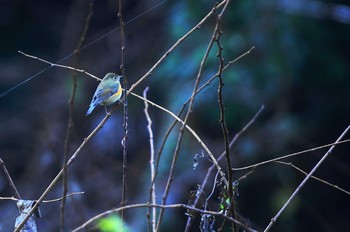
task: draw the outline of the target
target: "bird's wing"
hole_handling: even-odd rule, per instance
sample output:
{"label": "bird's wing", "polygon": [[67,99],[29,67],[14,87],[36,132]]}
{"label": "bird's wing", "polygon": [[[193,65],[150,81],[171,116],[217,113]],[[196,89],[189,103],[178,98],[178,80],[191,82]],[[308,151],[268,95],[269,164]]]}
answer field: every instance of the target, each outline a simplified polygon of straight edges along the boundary
{"label": "bird's wing", "polygon": [[98,101],[98,105],[99,104],[110,97],[118,91],[118,88],[103,88],[105,89],[100,89],[96,91],[95,95],[96,99]]}

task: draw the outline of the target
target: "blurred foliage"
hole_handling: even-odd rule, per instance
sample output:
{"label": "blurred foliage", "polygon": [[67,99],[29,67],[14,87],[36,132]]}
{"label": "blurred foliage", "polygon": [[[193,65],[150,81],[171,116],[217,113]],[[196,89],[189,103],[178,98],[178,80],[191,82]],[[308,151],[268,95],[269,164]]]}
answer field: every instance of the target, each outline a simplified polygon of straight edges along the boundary
{"label": "blurred foliage", "polygon": [[109,216],[100,220],[98,224],[98,226],[101,232],[116,232],[123,231],[128,232],[129,230],[125,225],[122,227],[123,224],[122,221],[119,216],[115,215],[110,215],[112,216]]}
{"label": "blurred foliage", "polygon": [[[306,0],[276,0],[270,1],[242,0],[231,2],[222,19],[222,34],[223,54],[226,63],[254,47],[251,53],[235,63],[223,73],[226,116],[231,139],[252,117],[262,105],[266,105],[264,113],[242,137],[232,150],[233,167],[240,167],[275,157],[333,142],[349,124],[350,102],[350,65],[350,6],[348,1]],[[51,68],[0,99],[0,153],[23,198],[37,199],[61,168],[68,117],[68,101],[71,90],[73,72],[63,69]],[[78,41],[88,9],[88,1],[42,1],[4,0],[0,8],[0,28],[3,33],[0,45],[0,94],[49,66],[18,54],[18,50],[55,62],[72,53]],[[84,196],[70,197],[67,202],[67,228],[73,228],[95,215],[119,204],[121,194],[123,117],[121,108],[115,112],[107,123],[83,150],[81,155],[69,169],[69,191],[85,191]],[[131,21],[160,1],[125,1],[126,37],[126,68],[129,87],[138,80],[164,53],[172,45],[210,11],[214,1],[169,0],[155,9]],[[150,86],[149,99],[177,113],[182,105],[191,95],[201,61],[212,35],[216,17],[211,17],[170,55],[135,92],[140,94],[146,86]],[[350,214],[347,207],[350,203],[349,196],[311,179],[272,229],[278,231],[346,231]],[[240,181],[238,203],[240,214],[255,228],[262,230],[305,176],[287,166],[273,163],[256,169],[254,173]],[[100,77],[110,71],[119,72],[120,58],[120,40],[119,29],[101,38],[118,27],[117,1],[94,1],[94,13],[84,45],[89,45],[81,51],[78,67]],[[149,185],[149,143],[143,102],[129,96],[128,204],[148,201]],[[216,79],[196,97],[188,123],[216,155],[224,150],[217,100],[218,81]],[[206,158],[199,158],[196,170],[192,168],[194,156],[203,150],[186,131],[167,203],[187,203],[193,199],[191,192],[200,184],[210,163]],[[85,117],[85,113],[98,82],[78,73],[78,88],[73,117],[74,125],[69,151],[71,155],[105,115],[103,108],[99,106],[90,117]],[[346,189],[350,190],[349,144],[338,146],[317,172],[317,176]],[[180,128],[177,124],[166,143],[160,162],[157,186],[157,198],[160,202]],[[156,153],[173,119],[157,109],[151,107]],[[56,231],[58,227],[59,207],[56,203],[41,206],[43,218],[37,221],[39,230]],[[12,230],[17,212],[13,202],[0,202],[0,230]],[[181,231],[186,221],[183,210],[168,210],[165,214],[163,231]],[[326,150],[324,149],[286,160],[309,172]],[[146,229],[145,210],[126,210],[127,223],[132,231]],[[218,71],[217,49],[215,44],[204,69],[200,83],[203,84]],[[4,176],[0,174],[0,196],[13,195]],[[217,211],[219,190],[215,190],[210,204]],[[57,185],[48,198],[60,197],[62,187]],[[192,230],[198,231],[200,220],[198,215]],[[73,66],[71,57],[61,63]],[[220,218],[216,217],[214,228],[220,226]],[[236,172],[234,178],[238,179],[245,172]],[[212,184],[209,184],[206,194],[210,193]],[[113,217],[106,222],[116,222]]]}

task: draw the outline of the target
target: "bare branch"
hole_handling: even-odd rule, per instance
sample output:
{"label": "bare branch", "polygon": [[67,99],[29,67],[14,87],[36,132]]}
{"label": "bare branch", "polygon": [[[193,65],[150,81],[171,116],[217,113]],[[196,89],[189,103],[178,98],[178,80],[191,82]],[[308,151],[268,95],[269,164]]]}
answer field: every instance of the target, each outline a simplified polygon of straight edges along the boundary
{"label": "bare branch", "polygon": [[[329,185],[329,186],[334,188],[340,191],[346,193],[344,194],[350,195],[350,192],[344,189],[339,187],[340,186],[335,185],[315,176],[311,176],[311,178],[316,180],[327,185]],[[280,161],[274,161],[277,163],[286,165],[290,166],[300,172],[307,176],[309,174],[298,167],[291,163],[284,162]]]}

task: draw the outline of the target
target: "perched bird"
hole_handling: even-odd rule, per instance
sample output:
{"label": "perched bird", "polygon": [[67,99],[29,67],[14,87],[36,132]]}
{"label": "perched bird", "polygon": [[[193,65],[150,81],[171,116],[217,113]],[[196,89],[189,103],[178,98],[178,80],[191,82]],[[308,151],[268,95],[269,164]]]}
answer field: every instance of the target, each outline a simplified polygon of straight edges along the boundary
{"label": "perched bird", "polygon": [[86,116],[90,114],[94,109],[97,105],[103,105],[105,108],[107,115],[108,113],[106,107],[108,105],[110,105],[117,101],[121,98],[122,94],[122,90],[120,82],[120,78],[123,77],[113,73],[107,73],[98,86],[95,92],[91,102],[89,108],[86,113]]}

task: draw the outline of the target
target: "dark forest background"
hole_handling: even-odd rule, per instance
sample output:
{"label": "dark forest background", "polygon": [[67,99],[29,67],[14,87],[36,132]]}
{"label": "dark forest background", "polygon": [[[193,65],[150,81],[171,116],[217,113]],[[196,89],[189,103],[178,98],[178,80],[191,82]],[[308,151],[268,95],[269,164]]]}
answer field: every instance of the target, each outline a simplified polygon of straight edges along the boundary
{"label": "dark forest background", "polygon": [[[334,142],[350,123],[350,1],[301,0],[238,0],[230,3],[222,21],[222,40],[225,62],[234,59],[254,46],[252,52],[233,64],[223,75],[225,85],[223,89],[227,123],[230,138],[240,131],[264,104],[265,109],[232,150],[232,165],[237,168],[280,156]],[[68,118],[68,100],[71,94],[73,71],[52,67],[4,96],[0,97],[0,154],[23,199],[37,199],[62,167],[65,140]],[[51,1],[2,0],[0,4],[0,94],[49,66],[19,54],[18,50],[56,63],[73,52],[79,40],[88,10],[88,1]],[[94,215],[120,205],[121,199],[123,118],[123,110],[121,106],[113,114],[106,124],[87,145],[68,171],[68,191],[85,191],[82,195],[67,198],[66,221],[67,231],[75,228]],[[136,82],[174,43],[208,13],[215,2],[206,0],[169,0],[138,18],[135,18],[161,1],[124,1],[126,48],[125,67],[129,86]],[[149,85],[148,99],[176,113],[191,94],[200,63],[212,34],[216,17],[212,17],[185,41],[134,91],[141,95],[145,87]],[[237,202],[240,214],[258,231],[264,229],[305,176],[291,167],[277,162],[259,167],[245,179],[239,182]],[[348,231],[350,195],[311,179],[273,227],[272,231]],[[89,28],[77,67],[102,78],[107,72],[121,73],[119,67],[121,60],[119,23],[117,15],[117,1],[95,0]],[[127,204],[147,202],[149,191],[149,140],[143,102],[129,95],[128,186]],[[201,182],[210,163],[207,158],[200,158],[197,168],[193,170],[194,155],[202,153],[202,148],[189,133],[185,133],[169,197],[168,203],[187,203],[193,199],[193,192]],[[188,123],[217,156],[225,150],[219,120],[219,111],[217,95],[218,81],[214,81],[197,96]],[[79,72],[77,80],[78,85],[73,116],[74,126],[68,152],[70,156],[106,114],[103,107],[99,107],[87,118],[85,114],[98,82]],[[316,176],[350,191],[350,171],[349,144],[337,145],[331,155],[317,171]],[[161,200],[180,126],[178,124],[167,142],[160,164],[156,195]],[[152,106],[149,110],[152,118],[156,153],[173,118]],[[41,205],[42,218],[38,220],[39,231],[57,231],[59,223],[59,202]],[[18,211],[14,201],[0,201],[0,231],[12,231]],[[166,210],[162,231],[183,231],[187,218],[184,209]],[[327,150],[326,148],[284,160],[309,172]],[[127,210],[126,221],[131,231],[146,231],[145,209]],[[214,48],[205,66],[201,85],[217,72],[218,62]],[[0,177],[0,196],[13,196],[12,191],[2,171]],[[62,195],[61,183],[49,194],[48,199],[58,198]],[[218,196],[214,195],[211,202],[212,210],[217,210]],[[73,66],[73,56],[60,63]],[[234,172],[235,180],[248,172]],[[197,218],[191,230],[199,231]]]}

